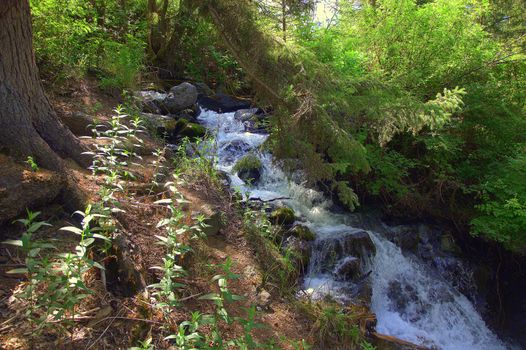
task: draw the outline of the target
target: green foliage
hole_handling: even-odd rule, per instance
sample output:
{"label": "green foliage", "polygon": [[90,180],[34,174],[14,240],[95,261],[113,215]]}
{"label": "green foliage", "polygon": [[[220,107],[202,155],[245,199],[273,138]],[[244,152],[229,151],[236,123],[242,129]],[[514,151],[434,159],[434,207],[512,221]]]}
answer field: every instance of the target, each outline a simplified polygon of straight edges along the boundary
{"label": "green foliage", "polygon": [[57,328],[61,331],[65,330],[64,326],[73,321],[76,306],[85,298],[92,293],[85,283],[84,276],[92,267],[103,269],[101,265],[88,258],[88,251],[94,243],[96,238],[106,239],[106,237],[96,234],[97,228],[91,222],[96,216],[89,215],[90,207],[82,222],[83,230],[73,227],[65,227],[60,230],[81,234],[81,239],[74,252],[54,254],[50,250],[56,250],[55,246],[47,242],[34,241],[33,237],[42,227],[51,225],[43,221],[35,221],[41,213],[28,211],[27,219],[18,220],[25,228],[20,240],[9,240],[2,243],[19,247],[25,255],[25,267],[12,270],[7,273],[25,274],[28,280],[19,296],[28,302],[24,310],[28,319],[36,324],[38,332],[47,327]]}
{"label": "green foliage", "polygon": [[26,162],[29,166],[33,172],[37,172],[39,171],[39,167],[35,160],[32,156],[28,156]]}
{"label": "green foliage", "polygon": [[83,77],[89,70],[99,72],[103,87],[123,89],[135,87],[144,62],[146,35],[146,22],[143,14],[146,10],[146,2],[141,0],[125,1],[126,8],[122,8],[122,2],[114,0],[92,1],[31,0],[31,5],[34,39],[34,47],[38,63],[43,73],[55,80]]}
{"label": "green foliage", "polygon": [[[396,209],[402,212],[415,209],[455,220],[465,220],[476,212],[472,226],[474,234],[487,236],[515,249],[524,244],[516,227],[521,226],[522,188],[512,190],[513,185],[507,174],[493,169],[509,169],[510,159],[518,158],[516,150],[524,148],[526,119],[524,28],[516,19],[522,17],[524,10],[514,1],[492,1],[440,0],[422,3],[412,0],[380,0],[357,7],[345,2],[337,15],[338,19],[326,28],[307,21],[296,29],[297,42],[340,76],[355,82],[340,90],[353,97],[345,110],[356,122],[367,151],[367,161],[372,171],[366,175],[336,162],[339,180],[333,187],[339,192],[343,180],[353,179],[367,197],[379,197],[389,206],[403,206]],[[324,89],[319,100],[340,97]],[[316,165],[321,161],[309,155]],[[350,199],[351,208],[357,202]],[[302,142],[286,140],[291,144]],[[522,175],[512,171],[518,178]]]}
{"label": "green foliage", "polygon": [[103,53],[100,68],[104,71],[101,80],[101,87],[107,89],[115,88],[119,91],[125,89],[132,89],[137,87],[140,79],[140,74],[144,64],[145,46],[144,42],[128,34],[124,43],[109,41],[104,42],[102,46]]}
{"label": "green foliage", "polygon": [[236,162],[236,163],[233,168],[233,171],[238,172],[245,170],[260,169],[261,169],[262,165],[261,161],[256,155],[251,153],[245,156]]}
{"label": "green foliage", "polygon": [[301,271],[299,267],[294,264],[296,257],[290,252],[281,253],[281,241],[277,239],[281,227],[272,225],[267,214],[263,211],[252,210],[246,207],[243,213],[244,223],[244,228],[249,241],[256,252],[258,260],[262,267],[265,274],[263,278],[265,284],[278,287],[276,291],[285,296],[293,294]]}
{"label": "green foliage", "polygon": [[485,179],[480,186],[481,204],[476,206],[478,213],[471,222],[473,229],[473,233],[477,235],[483,235],[498,242],[503,243],[505,247],[514,250],[522,250],[526,244],[526,233],[524,229],[526,225],[526,154],[523,149],[517,152],[516,156],[507,158],[505,162]]}

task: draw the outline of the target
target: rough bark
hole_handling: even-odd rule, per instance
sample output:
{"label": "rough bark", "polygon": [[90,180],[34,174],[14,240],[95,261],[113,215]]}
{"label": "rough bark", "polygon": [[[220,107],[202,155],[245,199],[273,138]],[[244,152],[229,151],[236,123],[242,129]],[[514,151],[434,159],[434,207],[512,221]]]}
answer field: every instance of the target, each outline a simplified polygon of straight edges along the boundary
{"label": "rough bark", "polygon": [[59,170],[63,168],[61,157],[69,157],[85,167],[89,164],[89,157],[82,155],[84,148],[78,139],[59,120],[44,92],[39,76],[32,47],[32,31],[29,4],[28,0],[1,0],[0,5],[0,83],[0,150],[17,157],[33,156],[39,165],[50,169]]}

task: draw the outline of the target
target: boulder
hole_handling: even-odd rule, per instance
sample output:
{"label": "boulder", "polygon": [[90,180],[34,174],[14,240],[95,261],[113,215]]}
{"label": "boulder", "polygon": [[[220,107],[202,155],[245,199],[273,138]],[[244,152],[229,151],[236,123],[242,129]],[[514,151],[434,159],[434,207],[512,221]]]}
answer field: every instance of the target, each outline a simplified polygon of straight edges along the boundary
{"label": "boulder", "polygon": [[234,115],[235,119],[243,122],[248,121],[255,117],[257,118],[257,114],[260,112],[260,108],[253,108],[249,109],[241,109],[236,111]]}
{"label": "boulder", "polygon": [[172,116],[176,119],[185,119],[188,121],[193,122],[197,122],[197,118],[200,114],[200,110],[197,104],[193,106],[191,107],[193,108],[188,108],[177,113],[173,115]]}
{"label": "boulder", "polygon": [[253,133],[263,133],[267,132],[266,125],[263,121],[266,117],[262,110],[258,108],[252,108],[250,109],[242,109],[235,112],[234,118],[242,122],[243,122],[246,131]]}
{"label": "boulder", "polygon": [[219,145],[221,150],[220,154],[222,163],[232,164],[236,161],[236,156],[240,154],[244,154],[250,151],[253,147],[245,141],[237,139],[225,142]]}
{"label": "boulder", "polygon": [[186,82],[179,85],[172,87],[169,92],[165,99],[162,101],[161,108],[165,113],[171,113],[175,114],[186,109],[190,109],[196,104],[198,95],[197,90],[195,86],[187,82]]}
{"label": "boulder", "polygon": [[319,259],[323,262],[319,268],[319,273],[332,273],[339,264],[347,257],[355,257],[364,262],[370,259],[374,256],[376,250],[374,244],[366,231],[348,228],[350,230],[335,231],[331,233],[321,235],[318,239],[313,242],[314,248],[319,254]]}
{"label": "boulder", "polygon": [[293,209],[286,207],[282,207],[274,210],[270,215],[270,221],[274,224],[276,225],[289,226],[293,224],[295,220],[295,214],[293,210]]}
{"label": "boulder", "polygon": [[155,91],[139,91],[134,93],[135,98],[141,103],[141,110],[146,113],[161,114],[162,112],[160,107],[167,95],[163,93]]}
{"label": "boulder", "polygon": [[200,96],[198,100],[199,105],[205,109],[214,111],[219,113],[223,113],[234,112],[241,109],[247,109],[251,107],[251,101],[247,99],[242,99],[219,93],[214,96]]}
{"label": "boulder", "polygon": [[[206,134],[206,128],[201,125],[194,123],[187,122],[178,132],[179,137],[200,138],[204,137]],[[182,121],[183,119],[179,120]]]}
{"label": "boulder", "polygon": [[298,224],[294,226],[290,231],[289,229],[289,233],[293,236],[306,241],[314,241],[316,237],[314,233],[306,226]]}
{"label": "boulder", "polygon": [[[175,124],[175,120],[171,117],[158,114],[148,113],[141,113],[140,115],[144,122],[145,121],[146,125],[156,130],[158,134],[162,135],[171,125],[172,130]],[[167,128],[167,124],[169,124],[168,126]]]}
{"label": "boulder", "polygon": [[353,256],[349,256],[342,259],[336,266],[332,273],[336,280],[345,281],[350,281],[359,278],[361,275],[361,260]]}
{"label": "boulder", "polygon": [[168,140],[172,142],[176,142],[180,139],[185,137],[194,138],[203,138],[206,134],[206,128],[201,125],[194,123],[189,122],[185,119],[180,119],[176,121],[174,120],[166,122],[165,125]]}
{"label": "boulder", "polygon": [[262,164],[259,158],[255,155],[251,153],[242,158],[234,165],[233,169],[237,174],[239,178],[248,183],[254,184],[258,182],[261,176]]}
{"label": "boulder", "polygon": [[418,245],[421,241],[420,233],[417,227],[407,226],[399,226],[392,230],[387,233],[389,240],[399,246],[402,250],[406,251],[416,252]]}

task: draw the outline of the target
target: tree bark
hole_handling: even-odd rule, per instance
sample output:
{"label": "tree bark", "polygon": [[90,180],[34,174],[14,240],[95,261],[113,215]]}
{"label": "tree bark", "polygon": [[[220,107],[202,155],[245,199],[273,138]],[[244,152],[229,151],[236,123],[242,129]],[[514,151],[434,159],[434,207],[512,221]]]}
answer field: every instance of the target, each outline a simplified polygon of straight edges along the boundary
{"label": "tree bark", "polygon": [[43,87],[39,78],[32,45],[32,31],[29,0],[0,0],[0,140],[0,151],[5,152],[12,156],[24,158],[32,155],[40,166],[54,170],[63,170],[62,156],[71,158],[81,165],[86,166],[91,162],[88,156],[81,154],[86,150],[77,138],[59,120],[44,92]]}

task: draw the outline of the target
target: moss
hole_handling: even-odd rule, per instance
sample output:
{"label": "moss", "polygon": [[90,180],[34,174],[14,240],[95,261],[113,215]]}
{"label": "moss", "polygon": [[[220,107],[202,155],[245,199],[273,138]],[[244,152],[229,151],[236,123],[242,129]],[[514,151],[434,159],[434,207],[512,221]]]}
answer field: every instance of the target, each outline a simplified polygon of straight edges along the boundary
{"label": "moss", "polygon": [[280,225],[291,225],[294,223],[295,219],[295,214],[293,210],[293,209],[286,207],[282,207],[273,211],[270,216],[270,219],[273,224]]}
{"label": "moss", "polygon": [[295,225],[289,232],[294,236],[302,240],[309,241],[314,241],[316,237],[314,233],[307,227],[303,225]]}
{"label": "moss", "polygon": [[[201,125],[193,123],[187,123],[184,129],[182,129],[178,134],[184,137],[197,138],[205,137],[206,133],[206,128]],[[183,120],[185,119],[180,119]]]}
{"label": "moss", "polygon": [[240,172],[244,170],[246,171],[248,170],[261,169],[262,165],[262,164],[259,158],[255,155],[251,153],[247,155],[239,160],[238,160],[233,169],[234,171],[239,173]]}
{"label": "moss", "polygon": [[206,129],[201,125],[194,123],[189,122],[185,119],[180,119],[176,121],[170,121],[165,124],[166,130],[174,135],[184,137],[197,138],[204,137],[206,133]]}
{"label": "moss", "polygon": [[250,183],[254,183],[258,181],[261,175],[262,164],[260,160],[255,154],[249,154],[239,160],[235,165],[233,169],[243,181]]}

